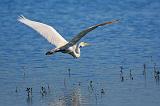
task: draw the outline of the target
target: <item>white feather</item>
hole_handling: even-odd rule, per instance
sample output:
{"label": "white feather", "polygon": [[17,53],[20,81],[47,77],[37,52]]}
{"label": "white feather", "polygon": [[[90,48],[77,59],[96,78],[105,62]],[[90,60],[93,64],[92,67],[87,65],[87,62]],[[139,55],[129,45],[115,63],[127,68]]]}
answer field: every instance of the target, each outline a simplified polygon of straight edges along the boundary
{"label": "white feather", "polygon": [[49,42],[57,47],[60,47],[66,45],[68,42],[57,32],[54,28],[50,26],[39,22],[33,21],[28,19],[23,16],[21,16],[18,18],[18,22],[19,21],[24,24],[32,28],[42,35],[42,36],[48,40]]}

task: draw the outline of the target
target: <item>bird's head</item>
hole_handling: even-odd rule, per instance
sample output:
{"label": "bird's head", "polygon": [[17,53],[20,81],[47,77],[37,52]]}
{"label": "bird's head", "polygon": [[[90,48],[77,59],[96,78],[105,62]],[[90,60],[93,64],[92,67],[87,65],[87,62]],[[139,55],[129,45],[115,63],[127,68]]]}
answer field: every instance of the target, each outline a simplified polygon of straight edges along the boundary
{"label": "bird's head", "polygon": [[90,44],[85,42],[80,42],[79,45],[80,48],[86,46],[90,46]]}

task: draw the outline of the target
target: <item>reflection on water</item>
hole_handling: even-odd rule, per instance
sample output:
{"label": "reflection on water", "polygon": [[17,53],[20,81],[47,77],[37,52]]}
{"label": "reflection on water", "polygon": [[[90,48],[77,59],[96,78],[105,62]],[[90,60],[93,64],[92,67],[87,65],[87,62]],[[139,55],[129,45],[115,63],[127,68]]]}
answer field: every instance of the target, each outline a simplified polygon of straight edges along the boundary
{"label": "reflection on water", "polygon": [[49,105],[52,106],[81,106],[82,104],[81,100],[82,101],[81,93],[79,88],[75,88],[77,89],[72,90],[74,91],[66,92],[64,96],[61,97]]}
{"label": "reflection on water", "polygon": [[[140,67],[142,68],[138,67],[135,69],[142,69],[139,71],[134,71],[125,67],[125,65],[122,69],[122,65],[119,69],[120,71],[115,72],[118,74],[98,75],[95,77],[93,77],[97,79],[87,80],[88,81],[81,79],[77,80],[77,75],[72,71],[69,76],[67,70],[64,75],[65,78],[58,81],[59,82],[60,82],[62,86],[57,87],[58,83],[54,84],[53,86],[53,81],[45,83],[39,86],[37,85],[37,84],[32,87],[26,87],[26,84],[25,87],[25,94],[23,95],[22,96],[24,88],[23,86],[16,87],[15,93],[17,94],[16,97],[24,97],[26,98],[26,102],[28,106],[34,106],[34,103],[38,104],[42,104],[45,106],[49,105],[50,106],[105,106],[107,102],[108,103],[115,105],[114,101],[115,99],[119,99],[119,96],[125,99],[124,103],[120,103],[123,104],[128,104],[128,102],[126,102],[126,98],[132,99],[132,97],[137,96],[133,92],[138,92],[143,95],[140,96],[145,96],[144,93],[147,92],[147,94],[154,95],[157,97],[158,93],[157,94],[150,91],[150,90],[155,89],[154,86],[154,82],[155,80],[157,87],[157,91],[159,88],[159,71],[160,67],[154,65],[153,67],[148,67],[144,64]],[[24,79],[22,73],[22,78],[23,80],[27,80],[27,78]],[[145,73],[144,75],[144,71],[146,71]],[[123,76],[123,80],[122,82],[122,78]],[[38,86],[38,89],[36,87]]]}
{"label": "reflection on water", "polygon": [[32,104],[32,97],[31,96],[27,96],[26,103],[27,101],[28,106],[31,106]]}

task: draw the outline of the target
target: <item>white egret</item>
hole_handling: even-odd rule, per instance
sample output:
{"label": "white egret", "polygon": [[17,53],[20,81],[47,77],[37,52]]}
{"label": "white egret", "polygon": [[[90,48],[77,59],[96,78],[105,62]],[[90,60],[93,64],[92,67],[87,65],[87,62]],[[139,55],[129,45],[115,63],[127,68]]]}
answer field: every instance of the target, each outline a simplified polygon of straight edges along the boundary
{"label": "white egret", "polygon": [[99,24],[94,25],[84,30],[79,33],[74,37],[69,42],[64,39],[54,28],[48,25],[38,22],[30,20],[23,16],[20,16],[18,19],[18,21],[32,28],[42,35],[45,38],[52,44],[56,46],[55,48],[47,52],[46,55],[50,55],[55,53],[58,52],[67,53],[71,55],[75,58],[81,57],[80,56],[80,48],[86,46],[90,44],[83,42],[79,42],[81,43],[77,44],[80,40],[83,37],[89,32],[95,29],[100,26],[103,26],[107,24],[111,24],[117,22],[118,22],[118,20],[114,20],[112,21],[106,22]]}

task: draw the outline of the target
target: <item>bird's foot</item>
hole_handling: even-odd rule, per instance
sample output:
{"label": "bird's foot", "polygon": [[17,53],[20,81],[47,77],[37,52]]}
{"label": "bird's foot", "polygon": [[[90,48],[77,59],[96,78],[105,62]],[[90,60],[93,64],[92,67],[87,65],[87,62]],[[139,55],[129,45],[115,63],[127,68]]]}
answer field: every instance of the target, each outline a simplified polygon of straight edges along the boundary
{"label": "bird's foot", "polygon": [[48,51],[45,55],[50,55],[54,53],[52,51]]}

